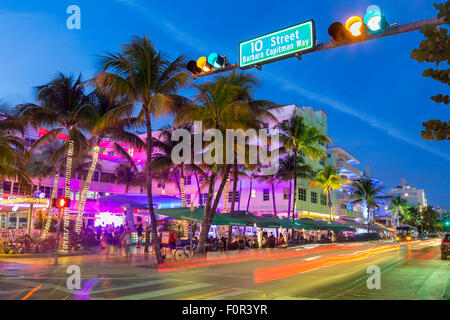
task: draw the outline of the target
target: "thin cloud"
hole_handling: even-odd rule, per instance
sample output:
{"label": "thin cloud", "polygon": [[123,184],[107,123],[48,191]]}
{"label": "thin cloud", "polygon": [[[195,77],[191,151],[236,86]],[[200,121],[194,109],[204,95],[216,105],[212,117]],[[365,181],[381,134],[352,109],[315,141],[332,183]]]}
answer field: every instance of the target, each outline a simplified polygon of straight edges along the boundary
{"label": "thin cloud", "polygon": [[425,144],[424,142],[415,140],[411,138],[385,121],[378,119],[372,115],[365,113],[358,109],[355,109],[344,103],[339,102],[332,98],[317,94],[309,90],[304,89],[291,82],[269,74],[265,73],[263,77],[269,77],[273,82],[274,80],[280,84],[282,89],[286,91],[290,91],[296,93],[320,104],[325,105],[340,112],[350,115],[368,124],[372,127],[380,130],[392,137],[411,145],[432,153],[445,159],[450,161],[450,155],[435,149]]}
{"label": "thin cloud", "polygon": [[161,31],[170,35],[171,39],[175,40],[196,50],[203,51],[205,52],[209,50],[195,38],[187,34],[180,28],[172,22],[156,14],[150,9],[142,5],[136,0],[115,0],[116,2],[124,4],[138,11],[146,16],[153,25],[161,30]]}

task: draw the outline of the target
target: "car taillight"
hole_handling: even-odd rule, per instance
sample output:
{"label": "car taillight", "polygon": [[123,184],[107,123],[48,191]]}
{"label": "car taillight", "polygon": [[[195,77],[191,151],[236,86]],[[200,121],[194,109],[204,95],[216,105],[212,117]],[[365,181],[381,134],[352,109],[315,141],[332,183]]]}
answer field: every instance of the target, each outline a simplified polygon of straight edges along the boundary
{"label": "car taillight", "polygon": [[448,241],[443,241],[443,244],[450,244],[450,242]]}

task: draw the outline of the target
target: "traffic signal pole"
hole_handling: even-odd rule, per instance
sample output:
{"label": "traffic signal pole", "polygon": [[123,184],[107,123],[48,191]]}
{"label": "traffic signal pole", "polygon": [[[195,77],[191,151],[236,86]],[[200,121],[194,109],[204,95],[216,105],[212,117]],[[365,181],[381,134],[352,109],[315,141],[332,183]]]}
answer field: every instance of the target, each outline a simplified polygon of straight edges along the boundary
{"label": "traffic signal pole", "polygon": [[332,41],[320,44],[319,44],[311,49],[303,52],[284,56],[276,60],[269,61],[265,63],[263,62],[255,66],[252,66],[240,68],[238,64],[232,64],[226,67],[197,75],[193,75],[194,79],[200,78],[238,69],[245,70],[252,68],[257,68],[261,70],[261,65],[282,60],[289,58],[296,57],[301,60],[301,56],[310,53],[337,48],[367,41],[395,35],[418,30],[425,25],[439,25],[444,24],[444,18],[439,19],[436,17],[434,18],[426,19],[406,24],[391,27],[377,34],[369,34],[360,40],[338,41],[340,42]]}
{"label": "traffic signal pole", "polygon": [[55,266],[57,265],[58,257],[59,237],[61,224],[61,220],[64,215],[64,212],[65,208],[63,207],[59,210],[60,212],[58,214],[56,234],[56,244],[54,260],[54,264]]}

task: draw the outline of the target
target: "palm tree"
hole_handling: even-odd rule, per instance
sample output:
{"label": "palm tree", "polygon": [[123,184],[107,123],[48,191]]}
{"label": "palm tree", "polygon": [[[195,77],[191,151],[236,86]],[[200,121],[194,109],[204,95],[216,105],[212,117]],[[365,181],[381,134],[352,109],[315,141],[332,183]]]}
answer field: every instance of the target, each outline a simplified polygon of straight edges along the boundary
{"label": "palm tree", "polygon": [[136,167],[128,163],[123,162],[118,165],[115,169],[114,173],[116,177],[116,182],[122,185],[125,185],[125,193],[128,194],[129,188],[131,186],[145,186],[145,177],[142,173],[137,171]]}
{"label": "palm tree", "polygon": [[310,177],[311,167],[305,164],[302,156],[297,156],[297,164],[298,165],[294,166],[294,155],[289,154],[285,157],[280,159],[280,164],[279,169],[277,175],[278,180],[281,181],[288,182],[289,184],[288,214],[290,211],[292,199],[292,181],[296,178],[305,178]]}
{"label": "palm tree", "polygon": [[402,197],[395,197],[388,203],[389,209],[389,213],[390,211],[393,216],[395,216],[395,224],[397,228],[399,226],[400,216],[404,217],[407,215],[408,207],[409,207],[406,200],[401,198]]}
{"label": "palm tree", "polygon": [[[26,144],[23,138],[25,128],[23,123],[19,117],[2,112],[0,112],[0,201],[3,200],[4,184],[4,178],[11,178],[18,181],[20,185],[27,189],[31,189],[32,182],[25,169],[26,154],[25,150]],[[0,110],[6,109],[6,103],[0,101]]]}
{"label": "palm tree", "polygon": [[333,220],[332,215],[332,211],[331,190],[336,190],[342,189],[347,190],[343,187],[350,182],[345,175],[341,175],[338,169],[332,165],[324,164],[324,169],[319,171],[312,181],[310,182],[310,186],[314,188],[320,188],[327,193],[329,210],[330,218],[330,222],[334,221]]}
{"label": "palm tree", "polygon": [[[59,72],[54,79],[47,84],[36,87],[37,96],[36,99],[39,104],[23,104],[18,106],[18,112],[27,122],[35,127],[42,126],[48,126],[52,129],[37,141],[33,147],[36,148],[42,143],[59,134],[65,132],[68,136],[65,144],[67,152],[65,170],[65,188],[64,195],[67,199],[70,195],[70,182],[72,175],[73,156],[87,153],[88,142],[83,132],[90,130],[93,124],[92,120],[96,113],[95,108],[89,103],[89,99],[84,92],[84,86],[81,80],[81,75],[74,79],[72,75],[67,76]],[[64,214],[64,230],[62,251],[67,252],[69,243],[69,229],[70,213]]]}
{"label": "palm tree", "polygon": [[126,154],[127,159],[131,158],[126,151],[117,142],[129,143],[140,151],[144,146],[143,141],[136,135],[124,129],[135,124],[136,119],[131,116],[134,107],[124,100],[115,99],[115,97],[110,97],[102,93],[102,90],[98,89],[89,95],[89,101],[94,106],[96,111],[92,116],[93,126],[90,133],[91,133],[90,143],[93,147],[92,160],[83,188],[81,193],[77,216],[75,231],[80,235],[82,224],[82,220],[88,192],[97,165],[101,142],[106,139],[114,142],[115,149],[122,155]]}
{"label": "palm tree", "polygon": [[[278,126],[280,130],[280,140],[287,154],[293,154],[294,172],[297,172],[297,158],[300,151],[306,156],[313,160],[326,157],[323,151],[318,146],[319,143],[326,144],[329,142],[329,138],[325,135],[321,134],[319,129],[316,127],[309,127],[301,116],[296,115],[296,111],[295,109],[288,121],[280,123]],[[297,179],[294,177],[294,191],[293,212],[292,216],[295,220],[297,194]]]}
{"label": "palm tree", "polygon": [[378,203],[379,200],[389,198],[383,195],[384,186],[378,186],[374,183],[372,179],[364,177],[356,180],[353,180],[350,186],[352,190],[352,202],[366,204],[368,209],[368,224],[367,222],[368,234],[370,230],[371,209],[375,209],[379,206]]}
{"label": "palm tree", "polygon": [[[157,51],[148,37],[144,36],[143,38],[136,38],[129,44],[123,45],[120,53],[116,54],[108,53],[101,58],[101,71],[93,80],[102,90],[110,96],[127,98],[129,102],[140,106],[139,119],[145,123],[147,134],[145,148],[147,156],[145,169],[146,185],[152,232],[152,238],[158,263],[163,262],[152,199],[152,176],[151,159],[153,147],[152,130],[152,123],[151,118],[166,114],[174,113],[179,105],[186,104],[186,99],[175,94],[187,83],[188,74],[182,71],[184,67],[184,58],[180,56],[171,62],[162,51]],[[146,241],[146,252],[148,252],[148,241]]]}
{"label": "palm tree", "polygon": [[[176,116],[175,123],[179,124],[191,121],[202,121],[202,125],[203,129],[215,129],[225,133],[226,129],[235,128],[243,128],[242,119],[247,119],[253,114],[247,103],[236,99],[241,91],[239,86],[232,85],[223,80],[212,82],[207,82],[200,85],[194,85],[198,92],[194,99],[194,103],[185,106]],[[204,215],[197,253],[201,255],[205,254],[205,245],[213,218],[230,172],[231,164],[219,164],[215,162],[210,165],[205,165],[205,171],[212,172],[208,177],[209,186],[208,197],[205,206]],[[214,155],[226,160],[226,146],[221,150],[215,150],[209,151],[211,156]],[[221,176],[222,180],[217,193],[213,201],[216,180]],[[211,144],[208,144],[204,147],[208,148]]]}

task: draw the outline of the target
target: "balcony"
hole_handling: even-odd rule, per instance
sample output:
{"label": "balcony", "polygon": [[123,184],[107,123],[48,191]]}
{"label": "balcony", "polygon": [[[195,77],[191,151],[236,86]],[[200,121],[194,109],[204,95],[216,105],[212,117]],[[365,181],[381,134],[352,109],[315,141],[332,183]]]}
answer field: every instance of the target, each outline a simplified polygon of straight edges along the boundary
{"label": "balcony", "polygon": [[346,162],[347,161],[341,160],[337,160],[336,163],[337,168],[343,170],[345,174],[352,175],[352,174],[358,176],[360,175],[360,171],[356,168]]}
{"label": "balcony", "polygon": [[342,209],[338,209],[338,216],[341,217],[345,216],[348,217],[357,218],[361,218],[362,216],[361,212],[353,211],[354,210]]}

